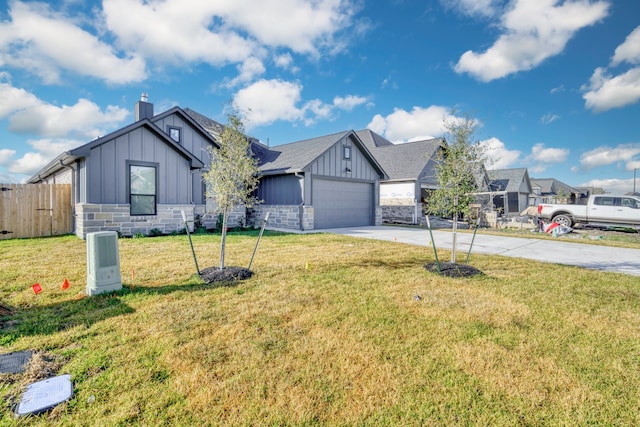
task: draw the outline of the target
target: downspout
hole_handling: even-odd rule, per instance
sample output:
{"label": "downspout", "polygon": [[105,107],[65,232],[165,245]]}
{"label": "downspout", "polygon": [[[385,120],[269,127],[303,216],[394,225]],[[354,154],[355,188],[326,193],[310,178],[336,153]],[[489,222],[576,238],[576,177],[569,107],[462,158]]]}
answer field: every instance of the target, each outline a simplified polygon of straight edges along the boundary
{"label": "downspout", "polygon": [[302,180],[301,190],[302,198],[302,202],[299,206],[299,229],[304,232],[304,205],[305,201],[304,196],[305,196],[304,181],[304,175],[299,172],[294,172],[294,176],[300,180]]}
{"label": "downspout", "polygon": [[71,166],[64,164],[62,158],[60,161],[60,166],[71,171],[72,183],[72,227],[74,234],[76,231],[76,211],[77,193],[79,190],[76,185],[76,169]]}

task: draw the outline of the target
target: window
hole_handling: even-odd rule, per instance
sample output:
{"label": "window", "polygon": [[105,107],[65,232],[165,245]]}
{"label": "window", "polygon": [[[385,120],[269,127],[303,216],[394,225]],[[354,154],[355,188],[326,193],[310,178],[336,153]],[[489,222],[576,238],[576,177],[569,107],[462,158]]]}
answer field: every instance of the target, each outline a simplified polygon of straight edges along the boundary
{"label": "window", "polygon": [[595,206],[596,205],[609,206],[614,206],[614,198],[612,197],[596,197],[594,201]]}
{"label": "window", "polygon": [[130,205],[130,215],[156,215],[157,165],[129,164],[129,171]]}
{"label": "window", "polygon": [[631,198],[622,198],[621,201],[621,206],[625,207],[634,208],[634,209],[637,208],[636,200]]}
{"label": "window", "polygon": [[171,126],[167,126],[167,132],[170,137],[170,138],[179,143],[181,143],[181,128],[179,127]]}
{"label": "window", "polygon": [[344,146],[344,159],[350,160],[351,158],[351,147],[349,146]]}

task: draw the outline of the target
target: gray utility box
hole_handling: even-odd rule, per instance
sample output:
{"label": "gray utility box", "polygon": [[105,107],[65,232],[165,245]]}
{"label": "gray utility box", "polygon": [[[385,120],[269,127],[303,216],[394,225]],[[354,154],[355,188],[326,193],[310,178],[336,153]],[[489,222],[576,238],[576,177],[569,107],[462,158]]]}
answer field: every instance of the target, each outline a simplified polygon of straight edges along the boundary
{"label": "gray utility box", "polygon": [[88,233],[86,236],[87,264],[87,277],[86,294],[90,296],[107,292],[116,291],[122,289],[118,245],[118,234],[114,231]]}

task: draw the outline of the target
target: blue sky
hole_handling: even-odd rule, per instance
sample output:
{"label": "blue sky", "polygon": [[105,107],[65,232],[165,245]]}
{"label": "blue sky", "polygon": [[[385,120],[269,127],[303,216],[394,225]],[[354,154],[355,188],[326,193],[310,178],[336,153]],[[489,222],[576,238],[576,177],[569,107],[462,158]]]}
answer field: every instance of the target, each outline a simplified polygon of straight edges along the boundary
{"label": "blue sky", "polygon": [[97,2],[66,0],[45,2],[23,1],[0,2],[0,182],[22,182],[60,153],[133,122],[133,105],[145,91],[158,113],[176,105],[190,108],[224,123],[226,106],[232,103],[245,113],[248,133],[271,146],[351,129],[371,129],[397,143],[444,135],[443,119],[452,120],[451,112],[471,114],[480,123],[476,139],[487,147],[493,169],[527,167],[531,177],[553,177],[573,186],[593,185],[614,192],[633,191],[634,168],[640,168],[640,2],[636,0],[406,0],[375,1],[351,0],[110,0]]}

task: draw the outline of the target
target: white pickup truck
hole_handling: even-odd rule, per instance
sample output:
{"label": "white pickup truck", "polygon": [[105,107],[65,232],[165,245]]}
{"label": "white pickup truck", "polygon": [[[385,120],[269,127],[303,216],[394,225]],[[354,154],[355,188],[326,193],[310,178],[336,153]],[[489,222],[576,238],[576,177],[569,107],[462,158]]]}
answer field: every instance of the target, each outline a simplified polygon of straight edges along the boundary
{"label": "white pickup truck", "polygon": [[590,196],[586,205],[564,204],[538,204],[538,217],[543,220],[547,219],[562,225],[570,227],[576,224],[583,224],[596,227],[615,227],[634,228],[640,232],[640,198],[635,196],[604,194]]}

